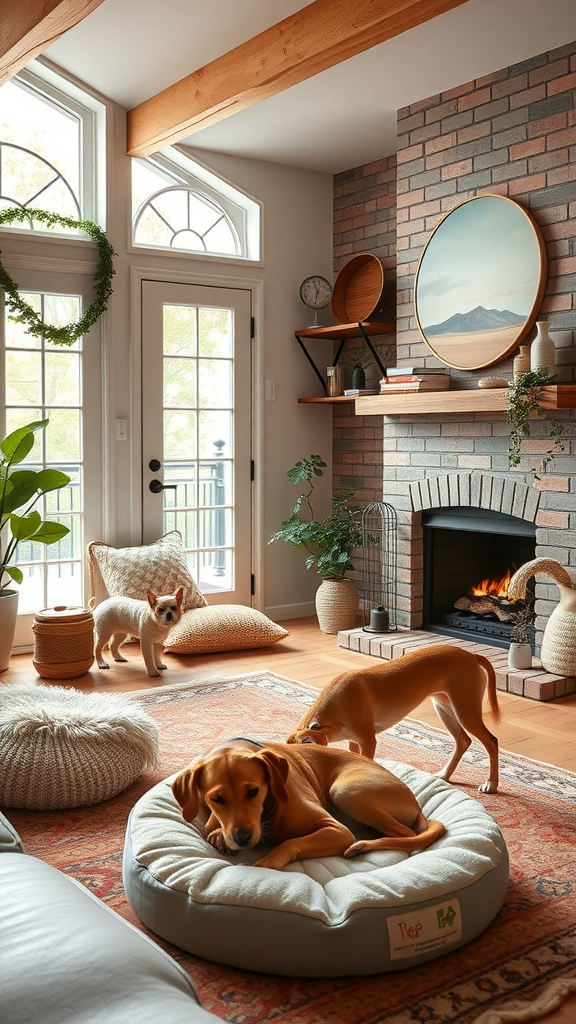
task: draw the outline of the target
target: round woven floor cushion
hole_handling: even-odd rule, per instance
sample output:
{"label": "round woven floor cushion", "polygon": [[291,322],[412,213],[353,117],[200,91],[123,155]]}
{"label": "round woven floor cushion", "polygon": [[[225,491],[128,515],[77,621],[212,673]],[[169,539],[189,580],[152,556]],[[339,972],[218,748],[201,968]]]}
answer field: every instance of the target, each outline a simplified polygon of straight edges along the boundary
{"label": "round woven floor cushion", "polygon": [[196,955],[234,967],[289,976],[316,977],[370,974],[410,967],[451,952],[478,936],[497,915],[506,894],[508,879],[508,855],[502,835],[492,817],[478,802],[431,775],[401,763],[382,761],[384,765],[405,781],[417,796],[426,816],[444,822],[448,833],[428,849],[407,856],[397,852],[377,852],[350,860],[340,857],[318,858],[295,862],[281,871],[251,867],[263,850],[243,851],[233,857],[220,856],[183,817],[170,789],[173,776],[152,788],[135,804],[128,822],[124,854],[124,885],[129,900],[138,917],[159,936]]}
{"label": "round woven floor cushion", "polygon": [[135,701],[125,694],[84,693],[74,688],[17,683],[0,686],[0,806],[39,810],[63,809],[95,804],[114,796],[128,787],[143,771],[156,765],[158,757],[158,725]]}

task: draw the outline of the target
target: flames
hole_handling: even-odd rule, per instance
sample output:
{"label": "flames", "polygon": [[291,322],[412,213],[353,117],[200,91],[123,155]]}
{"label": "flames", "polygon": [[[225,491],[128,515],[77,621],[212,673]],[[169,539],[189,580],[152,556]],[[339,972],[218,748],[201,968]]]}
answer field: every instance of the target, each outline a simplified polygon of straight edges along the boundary
{"label": "flames", "polygon": [[475,597],[484,597],[488,596],[495,597],[502,599],[507,597],[508,587],[511,579],[511,575],[509,571],[500,579],[485,579],[472,587],[470,593]]}

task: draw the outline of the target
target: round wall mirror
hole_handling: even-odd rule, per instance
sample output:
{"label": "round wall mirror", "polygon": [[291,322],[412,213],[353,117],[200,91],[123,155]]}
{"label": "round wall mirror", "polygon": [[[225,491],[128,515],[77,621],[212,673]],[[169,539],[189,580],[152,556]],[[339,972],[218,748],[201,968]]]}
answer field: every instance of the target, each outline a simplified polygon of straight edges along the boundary
{"label": "round wall mirror", "polygon": [[514,201],[500,195],[484,195],[466,200],[447,214],[436,227],[425,248],[418,267],[415,284],[415,311],[419,328],[425,342],[436,357],[449,366],[464,370],[472,370],[492,365],[506,358],[528,334],[538,315],[546,284],[547,266],[546,249],[538,225],[526,210]]}

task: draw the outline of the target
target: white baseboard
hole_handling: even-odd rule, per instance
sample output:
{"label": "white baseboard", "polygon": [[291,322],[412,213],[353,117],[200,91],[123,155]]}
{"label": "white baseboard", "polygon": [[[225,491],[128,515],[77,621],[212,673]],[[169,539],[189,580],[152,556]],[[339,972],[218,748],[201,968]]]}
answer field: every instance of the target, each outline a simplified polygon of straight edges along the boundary
{"label": "white baseboard", "polygon": [[279,622],[288,619],[292,619],[311,616],[316,614],[314,600],[308,602],[288,605],[272,606],[264,609],[264,613],[275,622]]}

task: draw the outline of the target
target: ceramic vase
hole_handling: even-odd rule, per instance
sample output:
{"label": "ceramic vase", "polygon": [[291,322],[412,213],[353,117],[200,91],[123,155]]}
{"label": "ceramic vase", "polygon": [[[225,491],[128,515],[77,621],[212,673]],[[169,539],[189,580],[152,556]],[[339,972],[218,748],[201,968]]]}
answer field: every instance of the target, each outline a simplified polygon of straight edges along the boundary
{"label": "ceramic vase", "polygon": [[513,379],[516,381],[522,373],[528,372],[531,368],[531,364],[530,349],[528,345],[520,345],[518,354],[517,354],[513,361]]}
{"label": "ceramic vase", "polygon": [[355,366],[352,372],[352,379],[351,384],[352,388],[357,389],[364,389],[366,386],[366,382],[365,371],[363,367]]}
{"label": "ceramic vase", "polygon": [[517,669],[527,669],[532,667],[532,651],[530,643],[521,643],[511,642],[508,655],[508,664],[510,668]]}
{"label": "ceramic vase", "polygon": [[555,344],[549,333],[549,321],[541,321],[536,324],[537,330],[537,334],[530,348],[530,369],[533,370],[541,369],[546,370],[552,375],[555,370]]}
{"label": "ceramic vase", "polygon": [[13,645],[16,623],[18,604],[18,591],[14,590],[2,590],[0,593],[0,672],[5,671],[9,666]]}
{"label": "ceramic vase", "polygon": [[342,630],[353,629],[357,624],[359,599],[357,590],[352,580],[345,578],[339,579],[323,579],[315,598],[316,611],[320,628],[323,633],[335,634]]}

